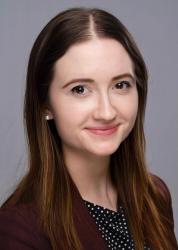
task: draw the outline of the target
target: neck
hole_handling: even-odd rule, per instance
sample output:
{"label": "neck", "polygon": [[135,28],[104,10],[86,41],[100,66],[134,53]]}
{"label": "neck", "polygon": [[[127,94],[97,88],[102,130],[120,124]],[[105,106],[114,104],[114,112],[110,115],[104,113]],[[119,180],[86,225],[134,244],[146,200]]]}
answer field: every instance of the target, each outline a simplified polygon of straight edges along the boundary
{"label": "neck", "polygon": [[112,184],[109,167],[110,163],[110,156],[96,156],[92,155],[81,154],[81,152],[77,153],[72,151],[67,150],[67,153],[64,149],[64,153],[65,163],[67,168],[70,175],[77,187],[83,199],[84,199],[111,209],[113,210],[117,210],[116,205],[117,207],[117,195]]}

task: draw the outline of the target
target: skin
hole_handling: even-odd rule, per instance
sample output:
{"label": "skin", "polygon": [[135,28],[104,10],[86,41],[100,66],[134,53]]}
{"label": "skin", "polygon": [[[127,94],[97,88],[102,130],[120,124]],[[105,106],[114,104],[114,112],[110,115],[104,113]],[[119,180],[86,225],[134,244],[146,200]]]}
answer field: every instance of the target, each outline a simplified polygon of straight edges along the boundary
{"label": "skin", "polygon": [[[47,111],[51,119],[54,119],[59,135],[62,140],[65,161],[69,172],[78,188],[82,198],[95,203],[116,211],[117,194],[112,185],[109,174],[109,169],[110,155],[115,152],[133,128],[137,114],[138,106],[138,95],[132,60],[122,45],[117,40],[106,38],[93,38],[92,40],[71,46],[65,54],[56,62],[54,70],[54,77],[51,83],[49,91],[49,108]],[[107,136],[93,134],[87,128],[113,124],[118,125],[115,133]],[[77,79],[79,78],[90,78],[94,82],[85,82],[81,80],[66,86],[72,79]],[[134,77],[126,76],[113,80],[112,78],[126,73]]]}

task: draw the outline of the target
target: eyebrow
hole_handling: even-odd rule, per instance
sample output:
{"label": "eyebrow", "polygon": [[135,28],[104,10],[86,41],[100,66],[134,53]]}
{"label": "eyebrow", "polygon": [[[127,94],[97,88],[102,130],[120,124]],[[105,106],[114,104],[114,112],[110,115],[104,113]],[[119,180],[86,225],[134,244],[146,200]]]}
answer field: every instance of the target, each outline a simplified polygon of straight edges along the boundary
{"label": "eyebrow", "polygon": [[[90,83],[94,83],[95,81],[93,79],[87,78],[75,78],[77,79],[73,79],[66,83],[64,85],[62,88],[66,88],[68,86],[73,83],[80,82]],[[131,74],[129,73],[123,73],[125,74],[121,74],[113,77],[112,80],[113,81],[118,80],[125,77],[129,77],[130,78],[134,81],[136,81],[135,77]]]}

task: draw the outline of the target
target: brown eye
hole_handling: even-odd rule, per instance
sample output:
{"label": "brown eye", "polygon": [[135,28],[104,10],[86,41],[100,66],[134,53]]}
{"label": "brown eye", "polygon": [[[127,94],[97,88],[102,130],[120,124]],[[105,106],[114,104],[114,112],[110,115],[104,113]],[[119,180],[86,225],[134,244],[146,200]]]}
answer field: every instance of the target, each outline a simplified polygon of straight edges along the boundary
{"label": "brown eye", "polygon": [[71,91],[74,93],[79,94],[79,95],[84,93],[85,87],[82,85],[77,85],[79,86],[75,86],[74,89],[73,87]]}
{"label": "brown eye", "polygon": [[122,81],[118,83],[117,82],[116,87],[117,89],[121,89],[130,88],[131,86],[129,82],[127,81]]}

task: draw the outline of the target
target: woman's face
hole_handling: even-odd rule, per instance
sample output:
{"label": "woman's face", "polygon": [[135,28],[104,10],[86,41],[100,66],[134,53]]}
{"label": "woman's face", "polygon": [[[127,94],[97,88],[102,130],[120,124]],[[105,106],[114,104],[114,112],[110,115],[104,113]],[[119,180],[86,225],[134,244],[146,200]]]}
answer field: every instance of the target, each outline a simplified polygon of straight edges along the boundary
{"label": "woman's face", "polygon": [[116,151],[123,140],[128,136],[134,125],[137,113],[138,105],[138,96],[134,71],[133,64],[128,54],[122,45],[114,39],[98,38],[89,41],[74,45],[55,63],[54,77],[51,83],[49,91],[49,102],[50,106],[49,113],[54,120],[57,128],[58,133],[62,140],[63,149],[65,153],[70,152],[75,153],[85,153],[100,156],[106,156],[110,155]]}

